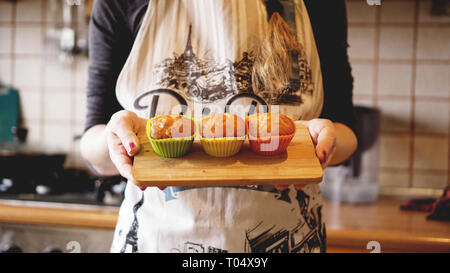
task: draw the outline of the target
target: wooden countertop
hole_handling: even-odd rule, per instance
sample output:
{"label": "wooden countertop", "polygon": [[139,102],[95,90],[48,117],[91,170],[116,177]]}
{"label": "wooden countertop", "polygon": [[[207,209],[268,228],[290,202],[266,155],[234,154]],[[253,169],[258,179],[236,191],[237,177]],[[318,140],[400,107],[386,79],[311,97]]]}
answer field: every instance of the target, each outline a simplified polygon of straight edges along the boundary
{"label": "wooden countertop", "polygon": [[324,214],[326,219],[327,235],[327,243],[329,252],[354,252],[371,252],[366,248],[369,241],[379,241],[382,252],[445,252],[450,253],[450,222],[443,222],[426,219],[427,213],[414,211],[401,211],[399,207],[406,200],[390,199],[382,199],[371,205],[357,205],[339,204],[341,205],[327,203],[324,209]]}
{"label": "wooden countertop", "polygon": [[[400,211],[399,207],[403,200],[380,199],[376,204],[368,205],[339,205],[327,203],[324,208],[324,216],[326,220],[327,234],[327,244],[329,252],[371,252],[367,248],[368,241],[376,241],[380,243],[381,252],[445,252],[450,253],[450,222],[440,222],[426,219],[426,213],[409,211]],[[115,227],[118,212],[118,208],[91,206],[72,206],[56,207],[55,204],[47,203],[38,205],[34,202],[24,202],[16,201],[10,202],[0,201],[0,222],[71,226],[111,229]]]}
{"label": "wooden countertop", "polygon": [[79,227],[114,229],[116,224],[119,209],[114,207],[108,207],[85,205],[59,204],[43,202],[25,201],[10,201],[0,200],[0,222],[30,224],[53,225]]}

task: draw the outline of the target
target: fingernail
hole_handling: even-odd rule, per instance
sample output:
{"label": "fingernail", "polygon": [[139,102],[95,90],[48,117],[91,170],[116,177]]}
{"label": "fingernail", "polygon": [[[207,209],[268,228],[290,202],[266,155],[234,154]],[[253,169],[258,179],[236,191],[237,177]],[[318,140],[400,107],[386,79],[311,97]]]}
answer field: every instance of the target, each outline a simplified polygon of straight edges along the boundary
{"label": "fingernail", "polygon": [[136,147],[136,144],[134,142],[130,142],[129,144],[130,150],[131,150]]}
{"label": "fingernail", "polygon": [[136,147],[135,143],[131,142],[127,145],[126,144],[126,149],[128,154],[131,156],[132,154],[133,148]]}
{"label": "fingernail", "polygon": [[327,152],[325,151],[323,151],[322,156],[323,158],[323,162],[326,162],[327,158]]}

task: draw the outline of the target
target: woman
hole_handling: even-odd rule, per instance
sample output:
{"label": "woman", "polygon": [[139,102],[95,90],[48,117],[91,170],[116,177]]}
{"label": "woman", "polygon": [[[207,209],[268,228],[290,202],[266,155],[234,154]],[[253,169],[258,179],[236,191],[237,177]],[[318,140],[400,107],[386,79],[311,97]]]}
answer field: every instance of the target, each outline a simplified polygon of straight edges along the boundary
{"label": "woman", "polygon": [[321,214],[322,204],[318,185],[302,185],[238,187],[176,187],[139,189],[132,182],[132,158],[139,149],[138,131],[144,130],[150,109],[153,114],[168,113],[181,102],[187,105],[191,114],[198,115],[221,112],[230,101],[246,110],[251,103],[279,105],[279,111],[306,125],[316,146],[316,153],[323,167],[344,162],[356,150],[356,138],[353,132],[352,79],[347,53],[347,32],[345,1],[259,0],[224,0],[206,1],[196,0],[135,1],[101,0],[95,2],[90,27],[90,55],[87,123],[81,146],[83,157],[102,175],[121,175],[129,180],[121,208],[111,251],[118,252],[300,252],[326,251],[325,228]]}

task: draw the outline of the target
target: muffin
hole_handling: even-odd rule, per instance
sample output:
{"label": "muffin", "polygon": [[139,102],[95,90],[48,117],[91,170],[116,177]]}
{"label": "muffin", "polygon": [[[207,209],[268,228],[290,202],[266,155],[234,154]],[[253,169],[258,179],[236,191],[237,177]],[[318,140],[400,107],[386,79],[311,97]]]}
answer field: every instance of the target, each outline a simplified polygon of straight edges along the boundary
{"label": "muffin", "polygon": [[236,115],[228,113],[223,114],[215,114],[202,118],[199,124],[199,128],[201,139],[201,143],[204,150],[209,155],[217,157],[227,157],[238,153],[245,139],[245,123],[243,119]]}
{"label": "muffin", "polygon": [[147,123],[147,135],[156,154],[163,157],[179,157],[185,155],[190,149],[194,140],[195,126],[193,119],[180,115],[162,115],[150,119]]}
{"label": "muffin", "polygon": [[295,134],[296,127],[292,119],[284,115],[268,113],[256,113],[246,118],[246,127],[249,137],[250,146],[254,152],[264,155],[272,155],[279,154],[285,151],[293,138]]}

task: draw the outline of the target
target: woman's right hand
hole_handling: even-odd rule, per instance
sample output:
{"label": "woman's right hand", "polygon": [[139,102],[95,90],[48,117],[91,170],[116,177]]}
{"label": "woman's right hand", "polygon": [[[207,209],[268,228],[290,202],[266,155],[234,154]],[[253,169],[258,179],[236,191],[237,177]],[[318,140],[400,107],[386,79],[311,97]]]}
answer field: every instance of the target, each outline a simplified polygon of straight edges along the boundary
{"label": "woman's right hand", "polygon": [[[128,181],[134,181],[132,173],[132,158],[139,150],[139,141],[137,134],[145,134],[147,120],[139,117],[133,112],[127,110],[123,110],[115,113],[111,118],[106,127],[106,136],[109,153],[111,160],[119,172],[121,176],[125,177]],[[146,188],[140,188],[143,190]]]}

